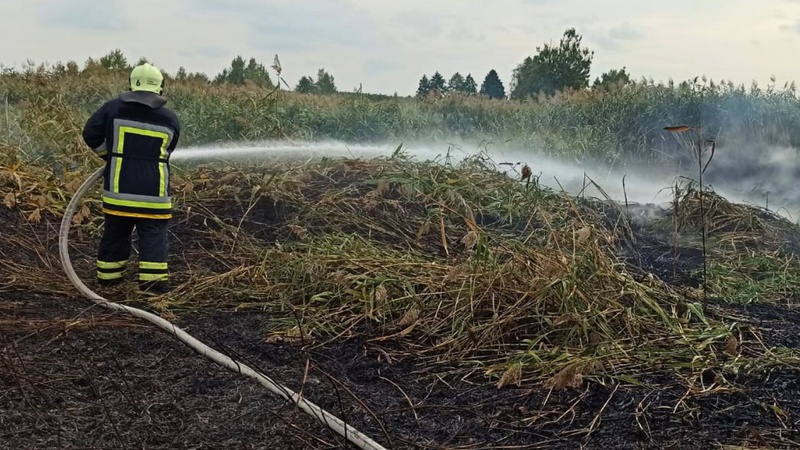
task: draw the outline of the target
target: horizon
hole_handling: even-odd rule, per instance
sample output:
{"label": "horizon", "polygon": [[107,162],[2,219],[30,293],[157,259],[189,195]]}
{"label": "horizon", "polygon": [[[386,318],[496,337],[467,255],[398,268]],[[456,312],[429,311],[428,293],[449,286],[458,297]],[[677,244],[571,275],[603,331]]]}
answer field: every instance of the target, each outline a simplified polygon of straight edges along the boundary
{"label": "horizon", "polygon": [[[293,90],[301,76],[314,76],[320,68],[332,75],[339,91],[346,92],[361,88],[366,93],[407,96],[414,95],[420,78],[438,72],[446,79],[457,72],[464,76],[470,73],[479,85],[489,71],[495,70],[508,91],[514,69],[544,44],[557,44],[566,28],[574,28],[583,38],[583,46],[594,51],[590,80],[609,70],[625,68],[634,80],[650,79],[657,83],[678,82],[704,76],[717,82],[730,81],[737,85],[769,85],[774,76],[776,87],[793,82],[800,67],[795,58],[787,57],[800,43],[800,0],[781,0],[760,9],[755,0],[709,0],[699,5],[687,0],[676,0],[669,9],[630,0],[608,0],[602,7],[587,0],[500,0],[491,4],[446,0],[427,2],[414,0],[400,4],[362,0],[307,0],[301,3],[282,0],[236,0],[223,4],[209,0],[180,0],[167,4],[153,0],[143,0],[134,5],[114,0],[97,4],[89,0],[75,0],[67,3],[56,0],[10,0],[12,5],[0,19],[4,42],[15,42],[14,47],[2,50],[1,66],[20,69],[30,60],[36,65],[74,61],[82,67],[88,58],[98,58],[118,48],[131,64],[143,56],[171,76],[181,67],[214,78],[237,56],[252,57],[269,68],[277,54],[283,67],[282,77]],[[274,70],[268,70],[274,83],[277,79]],[[158,15],[141,14],[156,9]]]}

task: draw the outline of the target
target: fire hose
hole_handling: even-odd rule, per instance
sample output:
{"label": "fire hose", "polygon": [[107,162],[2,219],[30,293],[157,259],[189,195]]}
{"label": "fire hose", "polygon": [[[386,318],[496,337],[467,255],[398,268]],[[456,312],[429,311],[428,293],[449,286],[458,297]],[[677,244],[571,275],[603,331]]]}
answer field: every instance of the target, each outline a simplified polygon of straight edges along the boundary
{"label": "fire hose", "polygon": [[189,347],[212,361],[237,373],[253,378],[273,393],[287,400],[291,400],[296,406],[361,449],[368,450],[386,450],[386,449],[342,420],[317,406],[295,392],[279,384],[266,375],[208,346],[172,323],[154,314],[143,310],[109,301],[91,290],[83,283],[74,270],[69,254],[68,240],[72,219],[78,206],[89,190],[102,176],[103,168],[100,168],[86,179],[71,199],[62,218],[59,235],[59,250],[62,267],[73,284],[81,293],[96,304],[112,310],[125,312],[148,321],[174,336]]}

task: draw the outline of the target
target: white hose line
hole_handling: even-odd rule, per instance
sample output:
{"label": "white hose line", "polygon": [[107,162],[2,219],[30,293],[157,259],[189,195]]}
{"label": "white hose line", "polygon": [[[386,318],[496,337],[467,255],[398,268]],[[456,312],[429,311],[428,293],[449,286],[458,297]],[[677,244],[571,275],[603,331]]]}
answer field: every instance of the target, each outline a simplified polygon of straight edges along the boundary
{"label": "white hose line", "polygon": [[273,393],[285,399],[290,399],[301,409],[360,448],[366,450],[386,450],[385,448],[333,415],[315,405],[291,390],[275,382],[265,375],[211,348],[170,322],[154,314],[135,308],[108,301],[91,290],[83,283],[74,270],[68,252],[68,237],[72,219],[80,201],[87,193],[93,184],[101,178],[104,168],[100,168],[87,179],[76,192],[67,207],[62,219],[59,236],[59,247],[61,263],[69,279],[79,291],[94,302],[109,309],[126,312],[146,320],[172,334],[185,344],[202,355],[222,366],[255,379]]}

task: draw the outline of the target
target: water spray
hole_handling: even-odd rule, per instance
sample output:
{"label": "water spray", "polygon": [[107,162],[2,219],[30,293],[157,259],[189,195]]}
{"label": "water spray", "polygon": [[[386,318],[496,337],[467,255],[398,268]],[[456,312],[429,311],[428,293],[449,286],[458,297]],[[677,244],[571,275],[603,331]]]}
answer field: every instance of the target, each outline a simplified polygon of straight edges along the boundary
{"label": "water spray", "polygon": [[277,158],[296,157],[300,156],[307,157],[363,157],[370,158],[384,156],[390,151],[389,147],[377,145],[346,144],[338,143],[322,143],[294,145],[283,142],[268,142],[245,146],[235,145],[213,146],[206,146],[183,148],[171,154],[170,161],[177,162],[187,160],[201,160],[224,161],[228,162],[240,158],[257,158],[263,160],[272,157]]}
{"label": "water spray", "polygon": [[[464,143],[406,142],[399,146],[396,142],[350,143],[335,140],[291,143],[281,139],[245,143],[232,143],[190,147],[172,153],[171,160],[180,163],[188,162],[261,163],[275,160],[337,158],[392,158],[406,156],[415,160],[441,164],[448,164],[483,154],[500,173],[509,168],[509,177],[520,179],[519,169],[527,165],[537,177],[528,178],[538,185],[575,194],[585,189],[582,173],[588,174],[605,188],[607,194],[616,201],[632,204],[651,204],[667,208],[669,201],[659,194],[673,184],[676,177],[697,176],[693,165],[687,170],[654,171],[652,167],[632,163],[610,167],[603,162],[579,161],[539,153],[536,149],[503,144],[493,146]],[[727,159],[703,174],[703,186],[713,183],[715,192],[732,201],[764,205],[764,194],[750,189],[753,184],[770,190],[769,205],[778,214],[790,220],[795,216],[800,216],[800,202],[794,189],[796,176],[788,168],[795,167],[797,160],[788,165],[788,157],[797,153],[794,149],[771,149],[759,173],[769,171],[768,178],[758,177],[743,181],[743,175],[728,176],[732,170],[731,164],[741,159],[744,151],[726,146]],[[679,143],[695,152],[695,145],[676,133]],[[625,186],[621,186],[619,180],[625,177]]]}
{"label": "water spray", "polygon": [[291,400],[296,406],[361,449],[366,450],[386,450],[385,448],[340,419],[307,400],[297,393],[279,384],[265,374],[212,348],[203,343],[172,323],[150,312],[109,301],[91,290],[83,283],[74,270],[69,254],[68,239],[72,219],[81,201],[88,191],[102,176],[103,168],[100,168],[85,180],[70,201],[63,216],[59,233],[59,249],[61,264],[69,279],[80,292],[96,304],[111,310],[124,312],[146,320],[172,335],[189,347],[212,361],[234,372],[253,378],[273,393],[287,400]]}

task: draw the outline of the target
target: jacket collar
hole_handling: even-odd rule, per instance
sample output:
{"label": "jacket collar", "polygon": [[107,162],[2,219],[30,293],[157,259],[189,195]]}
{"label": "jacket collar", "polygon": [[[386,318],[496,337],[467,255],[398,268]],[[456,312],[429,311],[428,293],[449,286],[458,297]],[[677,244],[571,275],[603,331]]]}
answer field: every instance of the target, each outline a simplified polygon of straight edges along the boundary
{"label": "jacket collar", "polygon": [[154,93],[141,91],[129,91],[123,92],[118,96],[120,100],[127,103],[139,103],[147,106],[153,109],[159,108],[165,105],[168,101],[164,97]]}

